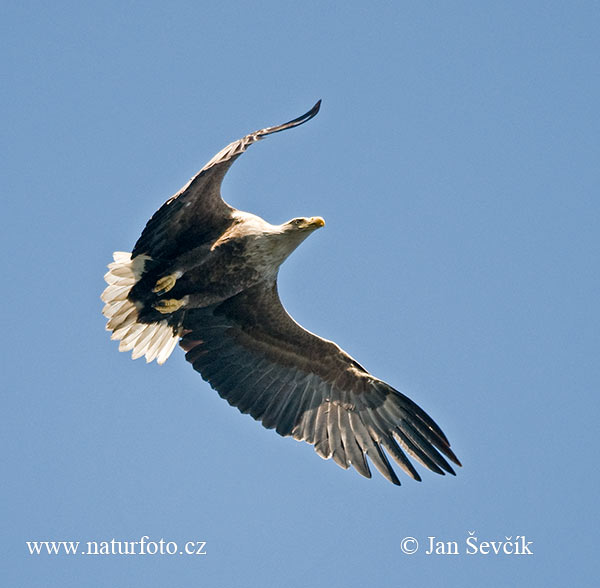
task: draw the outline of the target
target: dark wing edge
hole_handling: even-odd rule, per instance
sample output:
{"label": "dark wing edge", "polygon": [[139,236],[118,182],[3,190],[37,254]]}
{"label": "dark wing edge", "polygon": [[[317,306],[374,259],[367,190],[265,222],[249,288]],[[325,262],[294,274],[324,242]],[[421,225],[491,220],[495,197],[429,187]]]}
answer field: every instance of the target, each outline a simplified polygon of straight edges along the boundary
{"label": "dark wing edge", "polygon": [[217,166],[227,165],[221,176],[221,179],[236,158],[240,155],[252,144],[260,140],[269,135],[302,125],[314,117],[320,111],[321,100],[319,100],[308,112],[286,123],[262,129],[249,134],[242,138],[229,144],[211,159],[191,182],[192,182],[203,173]]}
{"label": "dark wing edge", "polygon": [[222,232],[230,222],[234,209],[222,199],[220,189],[224,177],[235,160],[252,144],[271,134],[299,126],[311,119],[317,114],[320,108],[320,99],[308,112],[286,123],[259,130],[231,143],[219,152],[178,192],[166,201],[148,222],[133,250],[132,258],[143,253],[153,258],[172,259],[182,247],[190,249]]}
{"label": "dark wing edge", "polygon": [[460,466],[447,438],[436,423],[414,402],[384,382],[372,376],[334,343],[323,339],[305,330],[290,317],[282,306],[274,283],[256,286],[215,307],[188,311],[183,326],[186,331],[180,343],[186,353],[186,359],[218,393],[232,405],[283,436],[292,436],[313,445],[317,453],[325,459],[331,458],[345,470],[351,465],[363,476],[371,478],[367,457],[387,479],[397,485],[401,484],[389,461],[388,454],[409,476],[418,481],[422,480],[406,454],[437,474],[456,473],[445,458]]}

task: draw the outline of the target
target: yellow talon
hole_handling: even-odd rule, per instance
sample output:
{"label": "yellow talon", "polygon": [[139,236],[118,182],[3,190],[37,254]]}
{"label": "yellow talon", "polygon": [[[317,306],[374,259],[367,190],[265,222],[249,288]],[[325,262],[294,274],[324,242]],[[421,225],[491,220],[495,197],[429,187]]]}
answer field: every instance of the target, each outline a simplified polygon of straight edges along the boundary
{"label": "yellow talon", "polygon": [[171,274],[159,279],[156,283],[155,287],[153,288],[153,292],[161,295],[171,290],[175,285],[178,275],[176,274]]}
{"label": "yellow talon", "polygon": [[184,300],[170,299],[166,299],[156,302],[152,307],[162,314],[172,313],[180,309],[184,304]]}

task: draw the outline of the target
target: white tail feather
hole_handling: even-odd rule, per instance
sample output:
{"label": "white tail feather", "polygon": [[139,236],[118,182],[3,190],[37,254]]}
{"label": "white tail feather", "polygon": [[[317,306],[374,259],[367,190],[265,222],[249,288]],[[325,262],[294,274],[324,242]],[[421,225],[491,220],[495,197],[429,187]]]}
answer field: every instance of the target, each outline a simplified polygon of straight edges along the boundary
{"label": "white tail feather", "polygon": [[112,332],[111,339],[120,340],[119,351],[133,351],[131,358],[135,359],[145,355],[147,363],[156,359],[158,364],[163,364],[171,354],[179,338],[165,320],[155,323],[137,323],[138,309],[127,297],[131,289],[140,278],[143,273],[145,262],[151,258],[144,255],[136,256],[132,261],[130,253],[116,251],[113,255],[114,262],[108,265],[109,270],[104,277],[108,285],[100,297],[105,303],[103,310],[104,316],[109,319],[106,328]]}

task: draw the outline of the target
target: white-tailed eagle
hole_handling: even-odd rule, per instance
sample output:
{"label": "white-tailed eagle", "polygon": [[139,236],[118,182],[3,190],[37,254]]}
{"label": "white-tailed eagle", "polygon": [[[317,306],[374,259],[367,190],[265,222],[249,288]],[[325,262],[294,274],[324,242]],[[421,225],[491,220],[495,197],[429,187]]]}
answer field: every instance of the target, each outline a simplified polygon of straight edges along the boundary
{"label": "white-tailed eagle", "polygon": [[443,431],[422,409],[404,395],[370,373],[334,343],[306,331],[287,314],[276,291],[279,266],[302,241],[325,223],[321,217],[295,218],[281,225],[273,225],[252,214],[234,209],[221,199],[220,186],[228,169],[247,147],[268,135],[300,125],[314,117],[320,109],[320,100],[309,112],[285,124],[260,130],[232,143],[214,156],[194,178],[153,215],[131,253],[116,252],[105,278],[108,286],[101,295],[112,339],[120,340],[119,351],[131,351],[134,359],[145,355],[147,361],[166,362],[178,341],[194,369],[229,403],[280,434],[313,444],[317,453],[325,459],[331,458],[345,470],[351,465],[363,476],[372,477],[366,456],[390,482],[400,484],[387,456],[391,456],[413,479],[421,479],[406,453],[437,474],[454,473],[446,458],[460,466]]}

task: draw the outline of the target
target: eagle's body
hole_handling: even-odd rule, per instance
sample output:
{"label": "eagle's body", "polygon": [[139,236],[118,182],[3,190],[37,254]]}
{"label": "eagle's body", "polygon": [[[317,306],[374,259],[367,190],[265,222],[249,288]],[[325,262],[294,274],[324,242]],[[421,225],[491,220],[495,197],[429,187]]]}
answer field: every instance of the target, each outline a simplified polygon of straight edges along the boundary
{"label": "eagle's body", "polygon": [[109,285],[102,296],[113,339],[121,340],[120,351],[133,350],[133,356],[164,363],[179,340],[189,362],[227,401],[279,433],[314,444],[317,452],[346,468],[352,465],[363,475],[371,477],[365,454],[392,483],[400,484],[382,448],[415,479],[421,479],[398,445],[436,473],[454,472],[441,453],[460,465],[442,431],[415,403],[369,373],[338,346],[303,329],[286,312],[278,298],[276,281],[280,265],[311,232],[325,224],[321,217],[297,218],[281,225],[272,225],[257,216],[231,208],[220,196],[220,183],[231,164],[249,145],[267,135],[301,124],[318,113],[320,101],[310,112],[286,124],[257,131],[233,143],[217,154],[182,190],[166,202],[150,220],[131,253],[116,253],[105,278]]}
{"label": "eagle's body", "polygon": [[302,240],[319,225],[320,219],[313,219],[314,223],[301,232],[288,224],[275,226],[252,214],[241,211],[232,211],[231,218],[223,232],[188,251],[182,253],[172,260],[164,260],[149,267],[146,276],[132,288],[131,297],[144,304],[139,313],[143,318],[152,319],[161,319],[153,305],[161,299],[160,293],[153,292],[153,288],[158,280],[165,275],[173,275],[176,281],[169,291],[169,299],[184,300],[184,307],[197,308],[204,307],[221,302],[260,282],[273,282],[276,278],[280,265]]}

